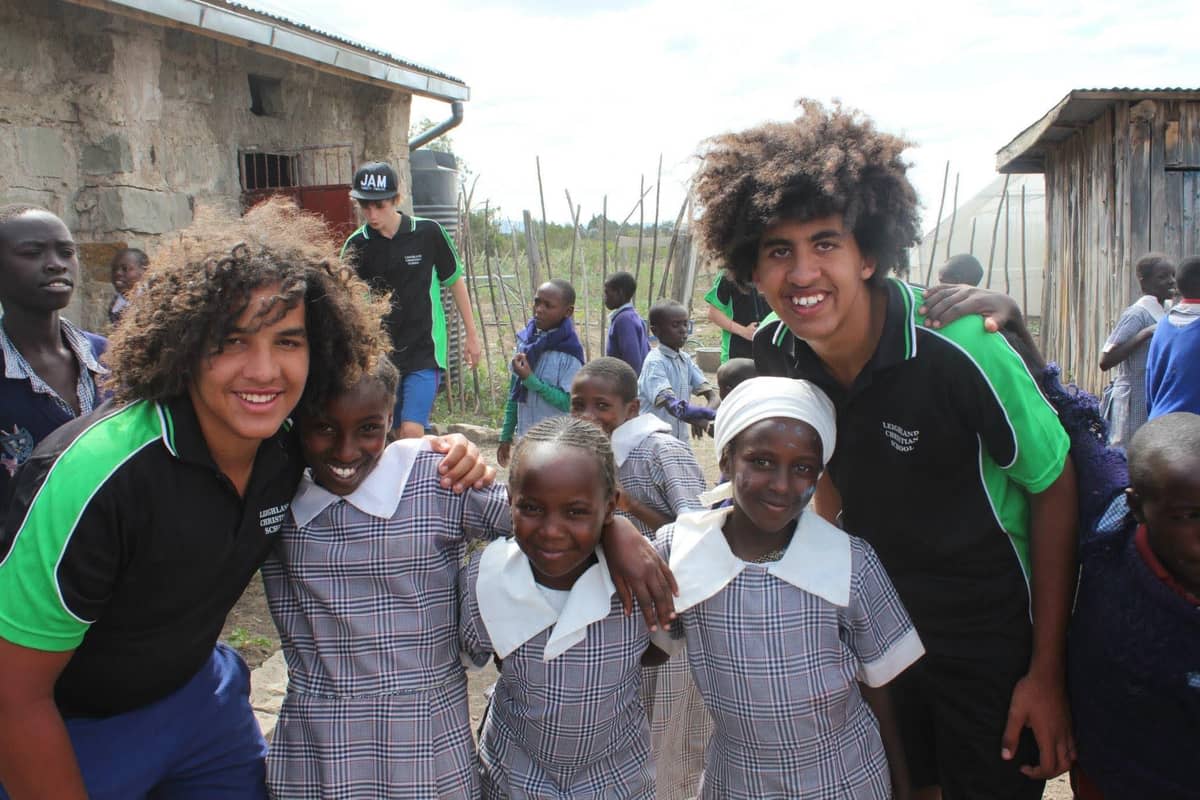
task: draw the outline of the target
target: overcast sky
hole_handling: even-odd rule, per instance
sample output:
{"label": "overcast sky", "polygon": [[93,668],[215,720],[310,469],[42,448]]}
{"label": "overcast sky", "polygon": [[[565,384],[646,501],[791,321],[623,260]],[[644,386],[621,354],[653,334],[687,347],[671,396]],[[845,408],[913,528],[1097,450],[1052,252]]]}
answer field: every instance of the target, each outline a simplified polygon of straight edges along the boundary
{"label": "overcast sky", "polygon": [[[793,118],[795,98],[840,99],[871,114],[881,127],[914,139],[911,176],[923,203],[927,227],[936,215],[945,163],[961,174],[960,202],[994,177],[995,153],[1074,88],[1200,86],[1199,4],[1196,0],[989,2],[888,3],[673,0],[510,0],[500,3],[442,0],[426,3],[349,0],[248,0],[248,4],[339,34],[462,79],[472,90],[463,125],[452,133],[457,152],[480,177],[475,202],[488,198],[516,220],[524,207],[539,215],[534,156],[540,156],[549,218],[569,220],[564,187],[582,207],[582,220],[598,212],[607,193],[610,217],[623,218],[637,202],[640,174],[651,185],[660,153],[663,157],[662,218],[675,219],[700,145],[704,137],[771,119]],[[448,117],[447,104],[417,99],[412,119]]]}

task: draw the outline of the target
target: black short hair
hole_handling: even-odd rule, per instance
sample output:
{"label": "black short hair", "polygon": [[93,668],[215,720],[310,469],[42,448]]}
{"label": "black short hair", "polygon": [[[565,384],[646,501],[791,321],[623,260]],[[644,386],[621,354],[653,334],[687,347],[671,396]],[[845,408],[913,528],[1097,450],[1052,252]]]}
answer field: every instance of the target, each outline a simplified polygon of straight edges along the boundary
{"label": "black short hair", "polygon": [[[379,392],[383,401],[394,405],[401,379],[399,370],[388,357],[380,357],[376,359],[374,367],[363,373],[360,379],[354,384],[337,390],[325,400],[326,405],[338,397],[353,392],[359,387],[370,386]],[[312,406],[311,397],[307,402],[302,404],[300,411],[309,416],[319,416],[324,409]],[[399,425],[399,422],[394,420],[393,425]]]}
{"label": "black short hair", "polygon": [[110,261],[110,268],[127,255],[133,255],[141,267],[148,267],[150,262],[147,254],[141,248],[126,247],[116,252]]}
{"label": "black short hair", "polygon": [[978,287],[984,276],[984,269],[979,260],[971,254],[958,254],[951,257],[940,270],[941,280],[947,283],[965,284]]}
{"label": "black short hair", "polygon": [[1173,465],[1183,466],[1193,464],[1200,455],[1200,415],[1188,412],[1173,412],[1151,419],[1134,434],[1127,451],[1129,471],[1132,488],[1142,497],[1153,497],[1161,489],[1165,471]]}
{"label": "black short hair", "polygon": [[18,203],[0,206],[0,240],[3,240],[3,229],[6,224],[12,220],[25,214],[32,212],[40,212],[54,215],[47,209],[35,205]]}
{"label": "black short hair", "polygon": [[733,358],[720,365],[716,374],[718,385],[722,390],[731,390],[744,381],[757,376],[755,361],[749,358]]}
{"label": "black short hair", "polygon": [[625,298],[632,298],[636,292],[637,284],[635,277],[630,273],[626,271],[620,271],[610,274],[604,281],[604,286],[610,286],[618,290]]}
{"label": "black short hair", "polygon": [[576,373],[574,381],[586,378],[597,378],[607,381],[621,398],[624,403],[632,402],[638,395],[638,376],[631,366],[621,359],[606,356],[594,359],[583,365]]}
{"label": "black short hair", "polygon": [[1167,264],[1173,267],[1175,266],[1169,257],[1163,253],[1157,252],[1152,252],[1144,255],[1135,263],[1135,273],[1138,281],[1142,282],[1149,278],[1160,264]]}
{"label": "black short hair", "polygon": [[1190,256],[1179,263],[1176,272],[1176,285],[1179,292],[1184,298],[1193,299],[1200,298],[1200,256]]}
{"label": "black short hair", "polygon": [[572,306],[575,304],[576,294],[574,287],[569,281],[562,279],[550,279],[541,285],[551,285],[559,292],[566,306]]}
{"label": "black short hair", "polygon": [[648,315],[648,321],[651,326],[656,326],[663,322],[663,318],[666,314],[680,312],[687,314],[687,309],[684,305],[673,299],[668,298],[657,301],[650,307]]}
{"label": "black short hair", "polygon": [[808,221],[835,214],[841,215],[862,253],[875,261],[876,269],[868,282],[880,283],[890,270],[907,271],[907,250],[919,241],[918,200],[907,175],[908,164],[902,154],[913,142],[876,130],[874,123],[862,113],[835,102],[831,109],[812,99],[801,99],[802,116],[789,123],[767,123],[736,133],[726,133],[707,140],[694,186],[702,214],[699,224],[703,245],[716,259],[725,262],[727,275],[741,286],[748,286],[757,261],[759,243],[767,227],[785,220]]}
{"label": "black short hair", "polygon": [[509,471],[509,487],[519,487],[524,478],[526,453],[531,448],[541,444],[547,444],[557,449],[570,447],[584,451],[596,459],[606,498],[611,498],[618,489],[617,473],[610,438],[598,425],[579,418],[567,415],[558,415],[545,419],[531,427],[517,443],[512,452]]}

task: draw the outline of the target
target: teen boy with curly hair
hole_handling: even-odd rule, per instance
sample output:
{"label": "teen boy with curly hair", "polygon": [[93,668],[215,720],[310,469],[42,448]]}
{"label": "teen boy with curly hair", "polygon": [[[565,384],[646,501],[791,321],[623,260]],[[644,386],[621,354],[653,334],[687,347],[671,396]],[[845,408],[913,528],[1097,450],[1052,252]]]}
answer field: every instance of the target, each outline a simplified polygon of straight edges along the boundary
{"label": "teen boy with curly hair", "polygon": [[[905,264],[905,251],[918,237],[917,201],[901,154],[910,142],[882,132],[858,112],[801,100],[803,115],[792,123],[771,123],[709,139],[697,180],[705,245],[727,264],[731,279],[756,286],[780,319],[759,327],[753,344],[757,373],[813,380],[835,401],[842,438],[817,491],[817,509],[876,548],[927,646],[927,656],[892,685],[915,788],[941,789],[944,798],[1040,798],[1044,779],[1065,770],[1074,754],[1064,689],[1065,632],[1074,572],[1075,481],[1065,432],[1024,364],[1003,337],[988,335],[978,315],[935,329],[924,325],[921,290],[886,276]],[[1025,751],[1032,744],[1024,729],[1031,729],[1041,758]]]}
{"label": "teen boy with curly hair", "polygon": [[[282,201],[270,201],[237,220],[202,217],[159,262],[132,303],[107,352],[116,399],[48,435],[16,477],[11,508],[0,524],[0,797],[109,798],[157,797],[264,798],[263,759],[266,749],[248,702],[248,669],[235,652],[216,642],[224,620],[272,546],[305,466],[287,417],[300,400],[316,404],[387,356],[379,304],[352,271],[341,264],[321,222]],[[448,481],[475,482],[486,470],[459,447],[446,462]]]}

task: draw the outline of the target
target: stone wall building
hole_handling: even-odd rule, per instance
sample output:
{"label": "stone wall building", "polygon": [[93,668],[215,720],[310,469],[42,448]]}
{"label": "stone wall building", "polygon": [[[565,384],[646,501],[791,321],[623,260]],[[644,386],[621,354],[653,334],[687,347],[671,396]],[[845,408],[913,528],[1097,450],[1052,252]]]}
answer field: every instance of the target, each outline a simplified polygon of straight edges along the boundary
{"label": "stone wall building", "polygon": [[107,267],[112,254],[122,246],[139,246],[151,253],[159,239],[188,224],[200,203],[239,211],[261,196],[281,191],[295,196],[301,205],[323,213],[337,228],[351,225],[354,216],[347,194],[355,165],[368,160],[389,160],[407,181],[410,100],[416,94],[458,104],[470,96],[462,81],[295,23],[218,0],[3,0],[0,4],[0,203],[31,202],[59,213],[81,244],[82,280],[67,316],[94,330],[105,330],[112,291]]}

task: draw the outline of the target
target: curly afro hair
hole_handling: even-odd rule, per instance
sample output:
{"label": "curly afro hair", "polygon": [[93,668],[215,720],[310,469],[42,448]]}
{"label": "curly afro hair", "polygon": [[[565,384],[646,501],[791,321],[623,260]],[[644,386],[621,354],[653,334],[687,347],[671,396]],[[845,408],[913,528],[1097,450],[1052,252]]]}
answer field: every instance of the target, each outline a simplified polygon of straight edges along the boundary
{"label": "curly afro hair", "polygon": [[299,304],[304,304],[309,354],[309,371],[301,405],[315,409],[374,369],[390,345],[380,322],[388,307],[386,297],[374,296],[354,271],[339,260],[336,244],[321,218],[301,211],[289,200],[276,197],[253,208],[238,220],[201,208],[194,224],[180,234],[178,241],[159,252],[111,338],[106,360],[111,369],[110,384],[118,401],[161,400],[186,393],[203,358],[222,352],[223,344],[249,306],[253,291],[275,286],[275,295],[254,314],[255,325],[271,325]]}
{"label": "curly afro hair", "polygon": [[904,138],[877,131],[873,122],[858,111],[835,102],[831,109],[811,99],[800,99],[803,115],[790,123],[767,123],[744,131],[719,135],[706,140],[694,186],[702,211],[700,226],[702,242],[711,255],[722,260],[730,278],[743,287],[749,286],[757,257],[757,246],[766,228],[782,220],[810,220],[840,213],[864,255],[875,259],[877,269],[870,281],[880,281],[890,270],[907,271],[907,249],[919,241],[916,193],[906,176],[907,165],[901,153],[913,144]]}

